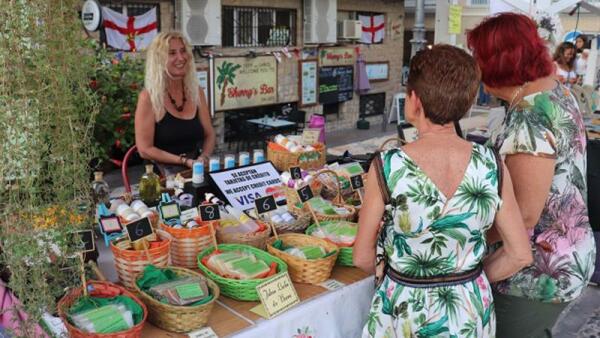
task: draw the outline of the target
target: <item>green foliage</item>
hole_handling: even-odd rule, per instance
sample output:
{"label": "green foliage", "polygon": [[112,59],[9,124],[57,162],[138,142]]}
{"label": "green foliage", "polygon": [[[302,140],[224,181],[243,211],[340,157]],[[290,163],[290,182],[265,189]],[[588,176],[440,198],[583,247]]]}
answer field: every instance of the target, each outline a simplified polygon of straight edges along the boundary
{"label": "green foliage", "polygon": [[102,161],[109,159],[115,149],[120,149],[124,152],[135,143],[134,128],[134,113],[139,93],[143,87],[144,75],[144,60],[137,54],[125,54],[119,53],[115,54],[95,44],[96,56],[93,67],[93,74],[88,86],[93,90],[99,103],[99,113],[97,117],[93,143],[96,156]]}
{"label": "green foliage", "polygon": [[[77,255],[72,254],[78,249],[71,231],[92,223],[85,211],[90,209],[88,163],[91,158],[91,140],[97,108],[94,97],[89,88],[90,71],[94,62],[94,53],[86,48],[78,15],[79,0],[34,1],[30,0],[10,0],[0,7],[0,101],[0,246],[3,252],[0,262],[10,270],[11,276],[9,286],[20,300],[29,317],[13,335],[30,337],[35,335],[33,323],[38,321],[44,311],[54,312],[56,299],[64,292],[64,288],[77,285],[79,266]],[[48,217],[47,210],[65,210],[47,222],[34,220]]]}

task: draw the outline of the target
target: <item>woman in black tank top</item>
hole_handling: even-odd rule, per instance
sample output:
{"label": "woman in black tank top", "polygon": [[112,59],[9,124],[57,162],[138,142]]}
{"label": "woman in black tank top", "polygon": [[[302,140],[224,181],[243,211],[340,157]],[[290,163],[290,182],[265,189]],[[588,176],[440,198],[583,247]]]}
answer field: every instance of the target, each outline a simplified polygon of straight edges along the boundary
{"label": "woman in black tank top", "polygon": [[206,100],[196,78],[194,61],[189,42],[178,32],[166,32],[158,35],[151,43],[147,51],[145,78],[145,88],[139,95],[135,118],[136,145],[141,156],[145,159],[154,161],[170,172],[192,167],[194,161],[199,158],[205,158],[206,164],[215,147],[215,134]]}

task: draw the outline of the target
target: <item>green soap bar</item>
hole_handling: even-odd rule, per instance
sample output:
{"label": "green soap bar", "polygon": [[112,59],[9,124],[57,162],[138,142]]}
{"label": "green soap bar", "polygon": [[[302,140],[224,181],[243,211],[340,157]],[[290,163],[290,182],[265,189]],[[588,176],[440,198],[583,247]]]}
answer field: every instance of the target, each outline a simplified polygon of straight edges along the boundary
{"label": "green soap bar", "polygon": [[185,300],[186,299],[195,298],[204,296],[204,293],[198,283],[189,283],[191,284],[187,284],[179,285],[175,287],[176,291],[179,296],[180,297]]}
{"label": "green soap bar", "polygon": [[121,314],[114,305],[109,305],[107,306],[103,306],[97,309],[90,311],[82,315],[86,318],[91,322],[94,328],[97,333],[111,333],[126,330],[128,329],[127,323]]}
{"label": "green soap bar", "polygon": [[304,254],[307,259],[318,259],[323,257],[325,253],[324,254],[324,250],[321,247],[317,246],[308,246],[304,247],[299,248]]}
{"label": "green soap bar", "polygon": [[353,163],[348,165],[344,168],[346,172],[353,176],[364,173],[363,169],[360,164],[356,163]]}
{"label": "green soap bar", "polygon": [[265,263],[261,261],[254,261],[248,258],[236,261],[231,264],[233,269],[242,273],[248,276],[252,276],[268,271],[269,267]]}

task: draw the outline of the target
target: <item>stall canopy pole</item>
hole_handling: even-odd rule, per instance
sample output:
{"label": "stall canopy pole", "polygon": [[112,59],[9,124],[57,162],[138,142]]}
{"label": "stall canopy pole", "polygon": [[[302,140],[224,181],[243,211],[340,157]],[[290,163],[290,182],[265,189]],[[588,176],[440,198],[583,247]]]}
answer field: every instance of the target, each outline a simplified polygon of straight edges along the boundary
{"label": "stall canopy pole", "polygon": [[416,0],[415,17],[415,22],[413,30],[413,39],[410,40],[411,44],[411,58],[421,49],[425,48],[426,41],[425,36],[424,13],[424,0]]}

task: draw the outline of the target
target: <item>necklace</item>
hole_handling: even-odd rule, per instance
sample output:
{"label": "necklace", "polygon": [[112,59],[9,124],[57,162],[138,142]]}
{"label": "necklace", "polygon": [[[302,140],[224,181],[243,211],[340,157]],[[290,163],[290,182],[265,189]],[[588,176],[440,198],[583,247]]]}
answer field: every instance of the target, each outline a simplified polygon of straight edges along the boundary
{"label": "necklace", "polygon": [[171,96],[169,92],[167,91],[168,96],[172,104],[178,112],[182,112],[184,108],[186,101],[187,101],[185,93],[185,89],[183,92],[182,104],[179,107],[176,103],[175,99]]}
{"label": "necklace", "polygon": [[513,107],[517,98],[522,91],[529,83],[530,82],[526,82],[518,88],[513,95],[510,102],[508,109],[509,112]]}

